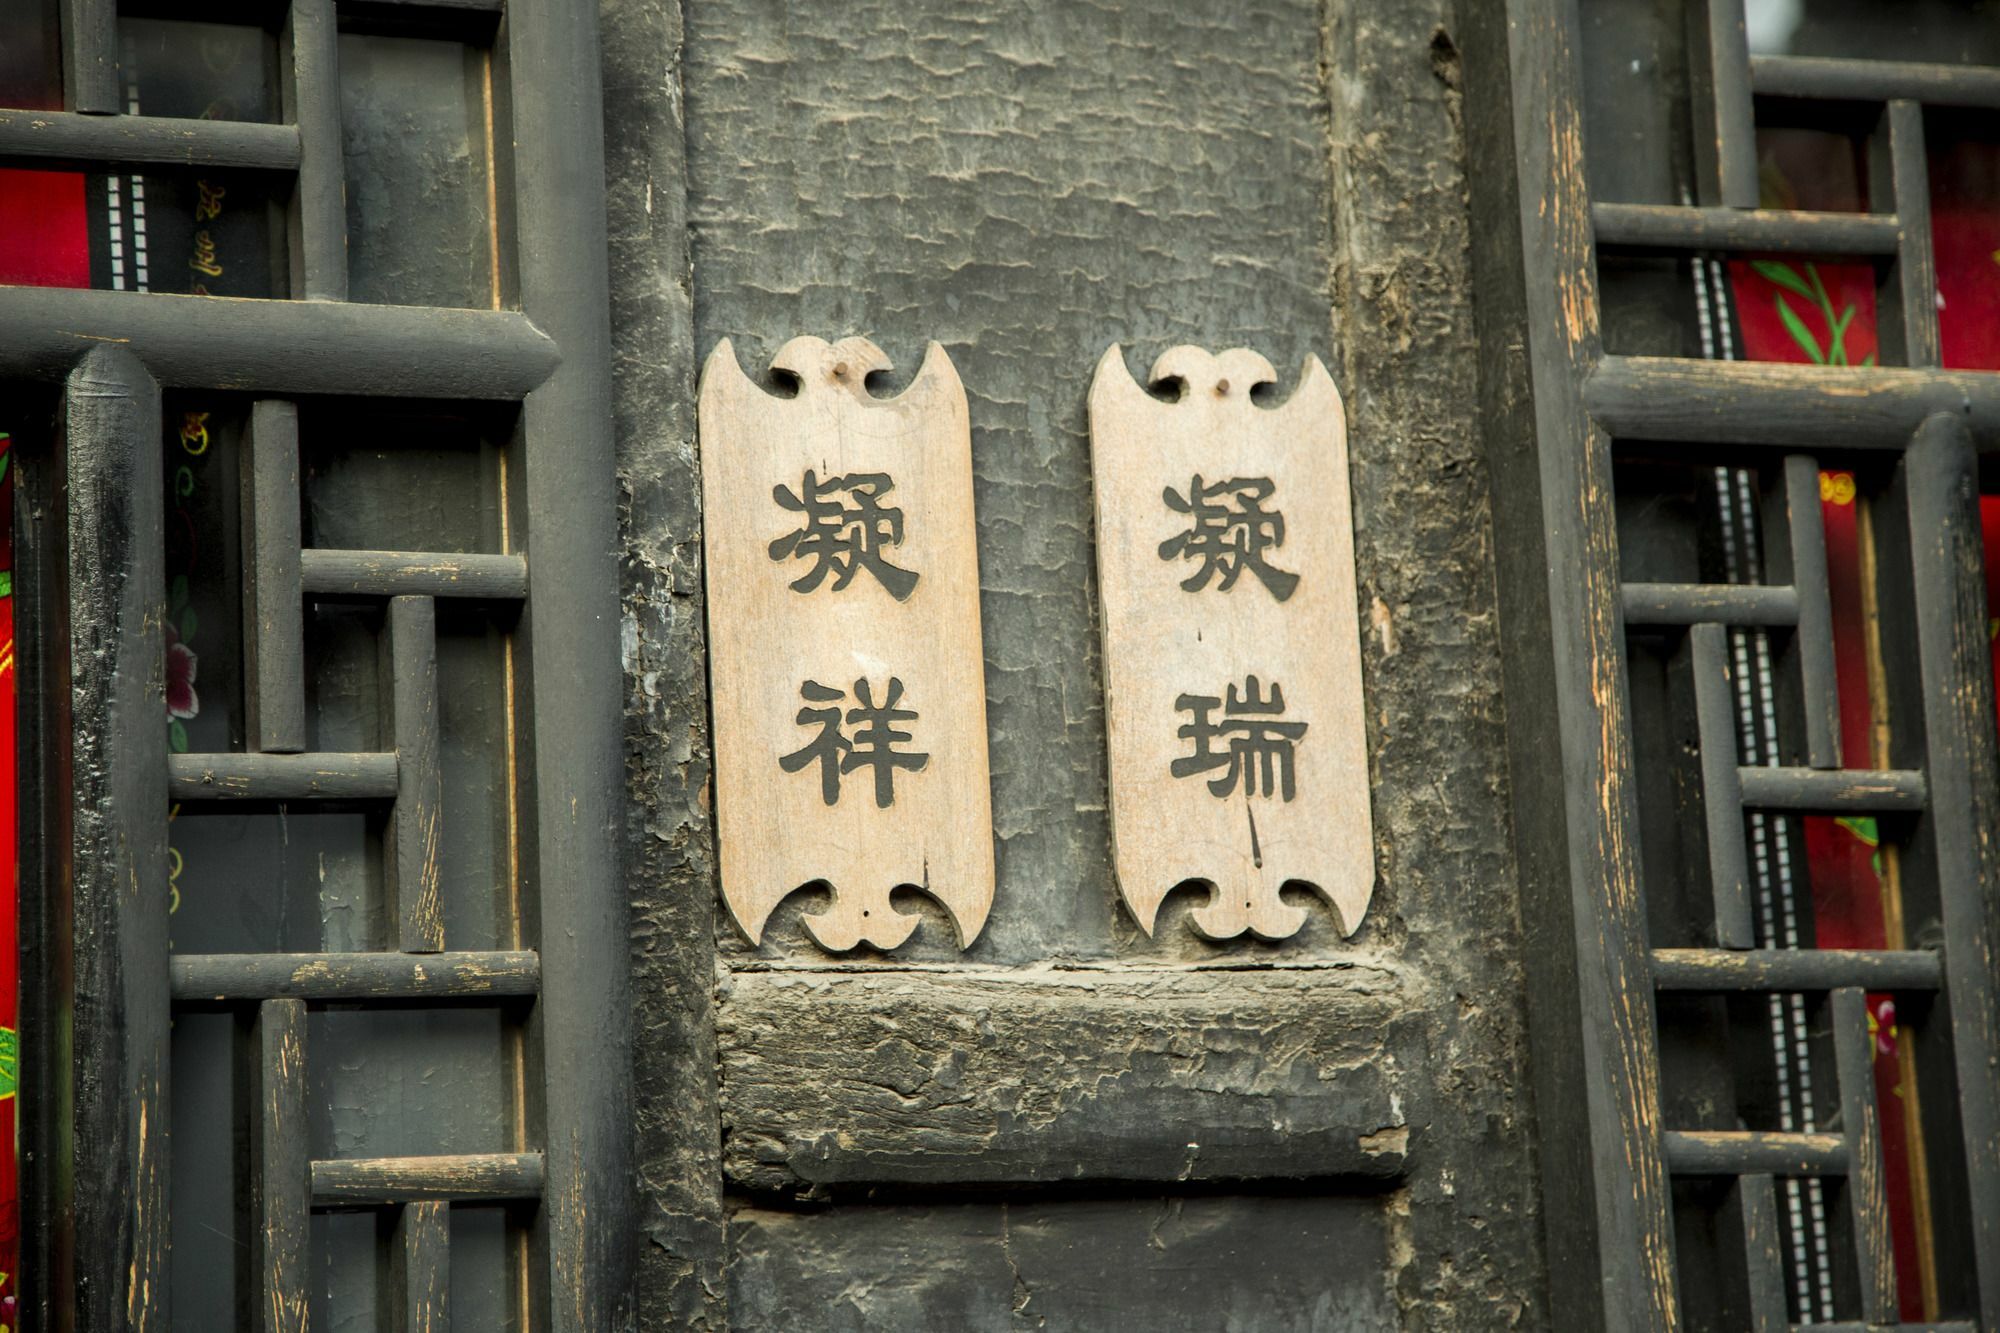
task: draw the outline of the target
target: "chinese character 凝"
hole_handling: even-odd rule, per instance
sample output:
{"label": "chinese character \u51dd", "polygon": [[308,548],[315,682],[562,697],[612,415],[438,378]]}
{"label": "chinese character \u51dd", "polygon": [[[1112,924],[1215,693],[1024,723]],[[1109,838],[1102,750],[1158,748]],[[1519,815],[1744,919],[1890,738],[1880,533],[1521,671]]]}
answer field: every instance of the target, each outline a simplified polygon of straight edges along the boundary
{"label": "chinese character \u51dd", "polygon": [[[1175,709],[1193,714],[1193,721],[1178,728],[1178,737],[1193,742],[1194,753],[1171,761],[1171,773],[1178,778],[1225,769],[1207,783],[1214,796],[1227,798],[1242,784],[1246,797],[1280,795],[1283,801],[1292,801],[1295,794],[1294,747],[1306,732],[1308,723],[1276,721],[1286,710],[1281,688],[1273,681],[1268,697],[1261,697],[1259,677],[1250,675],[1241,694],[1234,684],[1228,685],[1224,720],[1217,722],[1212,715],[1225,701],[1214,696],[1179,695]],[[1210,748],[1219,741],[1227,741],[1226,751]]]}
{"label": "chinese character \u51dd", "polygon": [[1169,486],[1162,491],[1165,502],[1174,512],[1190,516],[1189,530],[1166,540],[1158,548],[1162,560],[1200,560],[1203,564],[1180,585],[1188,591],[1201,591],[1219,574],[1219,591],[1230,591],[1246,568],[1258,577],[1277,601],[1286,601],[1295,590],[1299,575],[1270,566],[1263,553],[1285,544],[1285,524],[1282,512],[1265,510],[1262,506],[1275,489],[1270,478],[1240,477],[1209,484],[1198,474],[1193,477],[1185,497]]}
{"label": "chinese character \u51dd", "polygon": [[804,515],[801,528],[769,543],[768,552],[774,563],[789,559],[814,560],[813,567],[789,585],[795,591],[811,593],[832,573],[834,591],[844,590],[865,567],[897,601],[908,599],[920,575],[888,563],[881,549],[902,544],[905,520],[901,508],[883,505],[880,498],[895,487],[888,473],[857,473],[820,480],[815,470],[808,469],[796,494],[784,484],[773,488],[773,498],[783,509]]}
{"label": "chinese character \u51dd", "polygon": [[[916,710],[897,707],[905,691],[901,680],[891,676],[882,704],[876,705],[872,686],[865,678],[856,680],[852,688],[857,706],[844,712],[838,705],[847,698],[846,693],[809,679],[801,684],[799,693],[809,706],[801,708],[794,719],[800,726],[820,726],[819,734],[797,751],[780,757],[781,769],[792,774],[818,762],[822,801],[831,807],[839,800],[842,776],[861,768],[872,767],[875,805],[884,809],[893,804],[896,770],[921,771],[929,761],[929,754],[895,749],[913,739],[912,732],[898,729],[897,724],[918,720]],[[843,732],[843,725],[857,728],[851,737]]]}

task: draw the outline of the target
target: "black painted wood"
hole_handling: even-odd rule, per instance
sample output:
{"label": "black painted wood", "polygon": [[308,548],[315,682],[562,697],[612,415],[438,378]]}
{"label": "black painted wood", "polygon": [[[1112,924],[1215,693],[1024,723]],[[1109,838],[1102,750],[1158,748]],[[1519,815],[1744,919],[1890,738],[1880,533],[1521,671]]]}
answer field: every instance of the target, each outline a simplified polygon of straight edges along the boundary
{"label": "black painted wood", "polygon": [[1625,583],[1621,589],[1622,612],[1627,626],[1688,626],[1706,622],[1735,626],[1790,626],[1798,623],[1799,601],[1797,590],[1789,586],[1641,583]]}
{"label": "black painted wood", "polygon": [[1821,950],[1764,949],[1752,950],[1657,949],[1652,952],[1654,980],[1658,989],[1687,991],[1812,992],[1854,985],[1876,991],[1934,991],[1941,985],[1941,966],[1936,953],[1918,950]]}
{"label": "black painted wood", "polygon": [[1878,338],[1882,360],[1912,367],[1935,368],[1941,364],[1937,309],[1937,278],[1932,237],[1931,204],[1922,106],[1911,100],[1892,100],[1885,108],[1882,121],[1869,146],[1870,195],[1896,210],[1899,226],[1897,259],[1878,285]]}
{"label": "black painted wood", "polygon": [[332,596],[413,596],[517,601],[527,596],[528,570],[525,557],[509,554],[451,554],[408,552],[308,549],[301,554],[304,588],[308,593]]}
{"label": "black painted wood", "polygon": [[2000,870],[1991,831],[2000,825],[2000,759],[1996,759],[1994,699],[1990,672],[1976,459],[1961,419],[1940,413],[1918,430],[1903,463],[1928,780],[1934,789],[1955,797],[1934,804],[1923,821],[1936,879],[1936,902],[1947,947],[1944,966],[1964,1155],[1963,1184],[1971,1234],[1954,1239],[1939,1233],[1949,1253],[1975,1275],[1979,1316],[1985,1327],[2000,1327],[2000,1060]]}
{"label": "black painted wood", "polygon": [[1694,250],[1800,254],[1814,256],[1893,255],[1901,232],[1895,217],[1876,214],[1850,214],[1605,203],[1592,204],[1598,247],[1643,253],[1674,254]]}
{"label": "black painted wood", "polygon": [[299,152],[298,174],[288,209],[289,259],[292,295],[308,300],[347,300],[345,169],[341,133],[335,5],[332,0],[291,0],[280,36],[281,108],[284,119],[296,127]]}
{"label": "black painted wood", "polygon": [[1855,58],[1759,56],[1750,60],[1751,83],[1758,96],[1836,101],[1883,102],[1901,98],[1927,104],[2000,109],[2000,70],[1971,64],[1934,64]]}
{"label": "black painted wood", "polygon": [[428,597],[399,596],[389,600],[380,644],[386,741],[394,744],[398,785],[384,865],[386,900],[390,905],[399,949],[406,953],[435,953],[445,948],[440,886],[440,822],[442,815],[442,774],[440,754],[435,603]]}
{"label": "black painted wood", "polygon": [[1775,767],[1743,767],[1738,771],[1743,802],[1747,808],[1818,813],[1917,811],[1923,809],[1928,798],[1924,773],[1902,770],[1829,770]]}
{"label": "black painted wood", "polygon": [[108,116],[124,111],[118,80],[117,0],[62,0],[60,12],[65,104],[72,112]]}
{"label": "black painted wood", "polygon": [[180,119],[150,116],[92,115],[47,111],[0,110],[0,164],[44,168],[57,164],[98,168],[121,166],[175,166],[238,170],[295,171],[300,159],[298,131],[293,126],[249,121]]}
{"label": "black painted wood", "polygon": [[299,800],[393,800],[399,792],[398,762],[395,753],[319,753],[305,754],[175,754],[167,759],[170,798],[181,802],[232,800],[276,801]]}
{"label": "black painted wood", "polygon": [[258,1005],[250,1033],[251,1079],[256,1116],[250,1143],[251,1248],[256,1296],[253,1311],[257,1333],[306,1333],[308,1312],[307,1290],[310,1193],[305,1051],[306,1007],[299,999],[269,999]]}
{"label": "black painted wood", "polygon": [[1780,573],[1797,589],[1799,618],[1792,654],[1798,661],[1800,709],[1805,725],[1807,762],[1817,768],[1838,769],[1842,762],[1839,700],[1825,532],[1817,460],[1807,455],[1788,455],[1783,463],[1783,492],[1785,499],[1786,560]]}
{"label": "black painted wood", "polygon": [[394,1002],[532,996],[539,988],[541,962],[534,952],[517,951],[465,951],[411,955],[367,953],[309,954],[180,954],[171,959],[172,994],[178,1002],[263,1000],[285,997],[317,1002]]}
{"label": "black painted wood", "polygon": [[520,860],[523,941],[542,953],[542,993],[527,1025],[528,1139],[547,1152],[547,1201],[531,1222],[530,1251],[545,1258],[533,1275],[553,1333],[586,1333],[619,1323],[629,1303],[634,1261],[628,910],[612,836],[622,798],[620,624],[607,263],[602,101],[595,7],[552,0],[511,0],[505,21],[520,307],[562,347],[562,364],[525,400],[519,492],[530,525],[522,546],[536,553],[536,585],[522,618],[514,661],[530,696],[535,737],[522,758],[524,840]]}
{"label": "black painted wood", "polygon": [[[542,1152],[445,1155],[418,1157],[317,1160],[311,1163],[312,1200],[315,1207],[346,1206],[379,1206],[419,1201],[502,1202],[542,1198],[547,1175]],[[592,1294],[601,1300],[614,1294],[600,1288]]]}
{"label": "black painted wood", "polygon": [[[1711,362],[1652,357],[1607,357],[1597,364],[1585,388],[1585,400],[1596,419],[1619,439],[1773,447],[1820,452],[1856,449],[1901,451],[1922,421],[1938,411],[1962,416],[1982,449],[2000,445],[2000,376],[1982,373],[1927,371],[1896,367],[1825,369],[1779,363]],[[1830,402],[1826,392],[1837,385],[1841,395]]]}
{"label": "black painted wood", "polygon": [[1661,1136],[1667,1167],[1677,1175],[1740,1175],[1758,1173],[1813,1176],[1846,1174],[1849,1163],[1847,1139],[1838,1134],[1749,1131],[1669,1131]]}
{"label": "black painted wood", "polygon": [[1743,797],[1739,774],[1734,715],[1735,697],[1729,681],[1726,630],[1717,623],[1694,624],[1687,636],[1687,668],[1691,675],[1700,750],[1701,781],[1712,907],[1713,941],[1723,949],[1747,950],[1756,943],[1749,891],[1749,873]]}
{"label": "black painted wood", "polygon": [[158,387],[130,351],[106,345],[86,353],[67,380],[63,403],[69,696],[72,713],[68,750],[65,870],[69,878],[75,967],[72,1024],[75,1290],[72,1294],[78,1327],[165,1330],[170,1324],[166,1285],[169,1049],[168,915],[166,826],[167,782],[162,625],[165,611],[161,412]]}
{"label": "black painted wood", "polygon": [[1703,203],[1735,210],[1755,209],[1759,202],[1759,174],[1743,0],[1694,0],[1685,6],[1688,24],[1689,105],[1694,128],[1696,173]]}
{"label": "black painted wood", "polygon": [[163,385],[233,389],[276,394],[350,394],[361,391],[379,397],[511,399],[530,392],[550,374],[560,357],[554,343],[522,315],[511,312],[202,297],[119,291],[78,291],[33,287],[0,287],[0,375],[59,380],[86,350],[105,341],[129,347]]}
{"label": "black painted wood", "polygon": [[1752,1174],[1737,1178],[1725,1207],[1734,1241],[1743,1255],[1747,1311],[1751,1333],[1789,1333],[1790,1325],[1784,1283],[1783,1235],[1780,1231],[1773,1178],[1767,1174]]}
{"label": "black painted wood", "polygon": [[260,399],[252,405],[249,432],[240,456],[244,577],[243,595],[244,697],[249,748],[264,753],[299,753],[306,748],[303,634],[303,599],[300,569],[301,517],[297,407],[287,400]]}
{"label": "black painted wood", "polygon": [[1479,268],[1479,341],[1492,348],[1525,346],[1524,353],[1479,358],[1483,416],[1488,424],[1499,575],[1516,852],[1522,888],[1528,1004],[1544,1186],[1542,1208],[1552,1272],[1570,1276],[1551,1285],[1551,1322],[1563,1328],[1670,1329],[1680,1317],[1672,1270],[1669,1184],[1660,1150],[1658,1054],[1638,860],[1609,435],[1578,409],[1600,344],[1591,214],[1583,164],[1575,6],[1562,0],[1461,5],[1461,44],[1487,56],[1465,62],[1467,154],[1472,161],[1514,162],[1516,171],[1475,172],[1473,240]]}
{"label": "black painted wood", "polygon": [[389,1302],[391,1309],[387,1326],[403,1333],[449,1333],[451,1324],[449,1295],[450,1251],[448,1203],[432,1200],[407,1203],[400,1208],[390,1246]]}
{"label": "black painted wood", "polygon": [[1861,1316],[1868,1323],[1893,1323],[1898,1317],[1897,1285],[1882,1148],[1882,1128],[1875,1095],[1874,1046],[1865,990],[1851,986],[1833,990],[1827,1000],[1841,1130],[1847,1141],[1849,1169],[1845,1189],[1855,1285]]}

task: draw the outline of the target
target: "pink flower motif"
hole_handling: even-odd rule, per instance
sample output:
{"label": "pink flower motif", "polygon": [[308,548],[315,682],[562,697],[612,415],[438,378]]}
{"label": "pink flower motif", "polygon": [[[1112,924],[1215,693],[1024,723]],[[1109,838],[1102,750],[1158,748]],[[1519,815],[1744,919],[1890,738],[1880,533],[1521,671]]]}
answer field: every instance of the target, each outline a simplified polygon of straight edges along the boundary
{"label": "pink flower motif", "polygon": [[170,718],[191,719],[199,714],[199,701],[194,687],[197,675],[197,655],[181,642],[176,628],[170,623],[165,626],[166,642],[166,697],[167,711]]}
{"label": "pink flower motif", "polygon": [[1877,1052],[1882,1055],[1893,1055],[1896,1051],[1896,1010],[1893,998],[1885,996],[1880,998],[1870,1015],[1870,1027],[1875,1032]]}

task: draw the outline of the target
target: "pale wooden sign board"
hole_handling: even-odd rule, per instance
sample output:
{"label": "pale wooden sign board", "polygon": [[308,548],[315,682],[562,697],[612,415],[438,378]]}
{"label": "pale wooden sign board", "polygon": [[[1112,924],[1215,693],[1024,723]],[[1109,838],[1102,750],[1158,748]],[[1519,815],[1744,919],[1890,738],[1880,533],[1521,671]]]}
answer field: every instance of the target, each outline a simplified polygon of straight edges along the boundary
{"label": "pale wooden sign board", "polygon": [[870,341],[797,337],[783,345],[771,365],[797,378],[797,396],[781,398],[750,382],[724,339],[705,363],[699,404],[717,816],[723,896],[737,924],[754,944],[779,901],[802,887],[822,882],[834,892],[830,908],[803,918],[815,941],[828,950],[896,947],[908,939],[922,917],[891,908],[892,888],[921,887],[947,908],[962,948],[980,934],[995,890],[968,408],[962,386],[948,355],[934,342],[913,384],[892,400],[872,396],[865,379],[890,363]]}
{"label": "pale wooden sign board", "polygon": [[1344,410],[1324,365],[1309,358],[1296,391],[1275,408],[1252,402],[1251,389],[1276,380],[1271,364],[1254,351],[1174,347],[1157,359],[1150,381],[1183,381],[1178,401],[1161,401],[1136,384],[1116,344],[1099,362],[1089,400],[1109,741],[1114,858],[1121,895],[1149,935],[1164,897],[1188,880],[1210,885],[1210,901],[1190,914],[1197,933],[1217,941],[1249,933],[1271,941],[1295,935],[1307,913],[1279,898],[1288,881],[1311,886],[1329,901],[1346,937],[1358,930],[1373,891],[1373,847]]}

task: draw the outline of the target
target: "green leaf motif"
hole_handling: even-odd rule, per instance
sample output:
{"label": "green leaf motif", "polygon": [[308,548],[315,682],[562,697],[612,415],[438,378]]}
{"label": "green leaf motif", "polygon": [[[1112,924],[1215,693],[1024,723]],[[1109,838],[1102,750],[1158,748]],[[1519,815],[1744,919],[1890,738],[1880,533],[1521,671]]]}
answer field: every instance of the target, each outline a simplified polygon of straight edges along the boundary
{"label": "green leaf motif", "polygon": [[1804,279],[1789,265],[1768,259],[1752,261],[1752,268],[1759,275],[1776,285],[1794,293],[1805,300],[1815,300],[1812,290]]}
{"label": "green leaf motif", "polygon": [[191,605],[182,608],[176,628],[182,643],[190,642],[195,638],[197,619],[195,612]]}
{"label": "green leaf motif", "polygon": [[11,570],[0,570],[0,598],[11,597],[13,591]]}
{"label": "green leaf motif", "polygon": [[17,1032],[9,1028],[0,1028],[0,1099],[11,1098],[17,1093],[18,1084],[19,1042]]}
{"label": "green leaf motif", "polygon": [[189,738],[185,728],[179,719],[171,719],[169,728],[170,736],[170,747],[173,753],[186,753],[189,748]]}
{"label": "green leaf motif", "polygon": [[1826,358],[1800,317],[1781,296],[1775,298],[1781,319],[1793,339],[1807,354],[1814,363],[1822,366],[1826,364]]}
{"label": "green leaf motif", "polygon": [[176,574],[170,584],[170,613],[178,613],[189,601],[189,583],[186,574]]}

